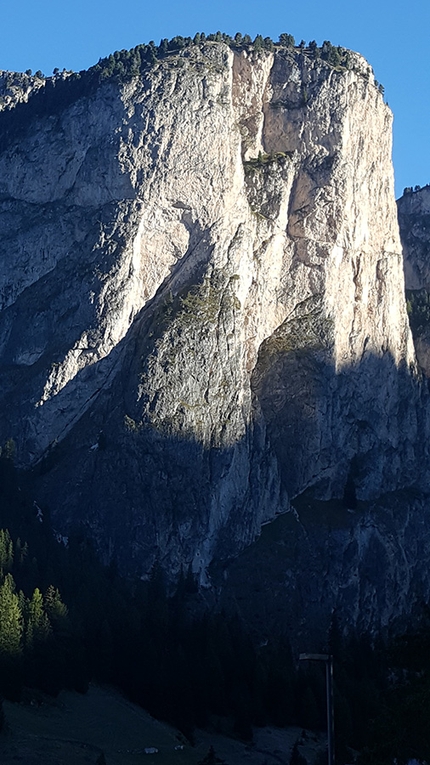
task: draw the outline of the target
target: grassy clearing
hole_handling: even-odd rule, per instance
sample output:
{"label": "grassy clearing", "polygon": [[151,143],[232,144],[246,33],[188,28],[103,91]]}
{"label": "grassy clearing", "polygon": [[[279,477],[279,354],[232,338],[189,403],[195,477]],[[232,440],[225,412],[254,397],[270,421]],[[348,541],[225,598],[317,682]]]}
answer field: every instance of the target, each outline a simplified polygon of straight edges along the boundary
{"label": "grassy clearing", "polygon": [[[105,756],[107,765],[134,765],[143,761],[148,765],[194,765],[202,757],[201,753],[186,745],[183,750],[175,750],[175,746],[181,743],[180,736],[175,729],[152,718],[143,710],[129,702],[114,691],[93,686],[86,695],[63,691],[56,700],[19,704],[5,702],[4,707],[9,731],[0,738],[0,761],[5,765],[20,762],[30,765],[41,763],[45,765],[80,765],[84,763],[95,763],[102,751]],[[159,748],[159,754],[147,755],[142,751],[147,747]]]}
{"label": "grassy clearing", "polygon": [[[139,707],[129,702],[114,690],[93,686],[86,695],[63,691],[55,701],[35,691],[32,701],[18,704],[3,702],[9,731],[0,735],[0,762],[4,765],[78,765],[95,764],[103,751],[107,765],[196,765],[207,753],[210,745],[214,746],[216,753],[229,765],[277,765],[288,761],[293,744],[301,735],[301,729],[291,728],[283,730],[274,728],[255,729],[253,744],[249,745],[218,733],[196,732],[196,746],[192,747],[184,742],[180,733],[168,725],[154,719]],[[309,733],[301,743],[301,751],[312,761],[316,753],[324,744],[324,736]],[[160,752],[152,755],[143,753],[145,747],[156,747]],[[174,750],[178,744],[184,744],[183,750]]]}

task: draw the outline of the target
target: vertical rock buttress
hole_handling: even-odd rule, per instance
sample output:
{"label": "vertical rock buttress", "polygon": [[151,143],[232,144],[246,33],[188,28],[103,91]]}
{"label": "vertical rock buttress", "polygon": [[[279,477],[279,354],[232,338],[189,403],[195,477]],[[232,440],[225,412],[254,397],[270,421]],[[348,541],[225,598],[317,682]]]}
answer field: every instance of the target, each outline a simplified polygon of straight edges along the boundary
{"label": "vertical rock buttress", "polygon": [[117,557],[124,569],[145,573],[158,556],[173,573],[190,560],[203,579],[211,559],[233,555],[257,536],[262,523],[289,509],[289,498],[311,487],[319,497],[340,496],[351,473],[360,497],[369,498],[412,481],[416,458],[415,360],[405,306],[402,262],[394,200],[391,158],[391,113],[378,90],[367,62],[351,52],[348,67],[334,67],[303,52],[237,52],[220,43],[205,43],[156,63],[145,75],[123,85],[108,83],[49,118],[36,118],[17,140],[9,140],[0,153],[0,283],[1,437],[15,439],[21,465],[37,466],[40,497],[49,503],[56,524],[64,530],[81,525],[90,531],[103,558]]}

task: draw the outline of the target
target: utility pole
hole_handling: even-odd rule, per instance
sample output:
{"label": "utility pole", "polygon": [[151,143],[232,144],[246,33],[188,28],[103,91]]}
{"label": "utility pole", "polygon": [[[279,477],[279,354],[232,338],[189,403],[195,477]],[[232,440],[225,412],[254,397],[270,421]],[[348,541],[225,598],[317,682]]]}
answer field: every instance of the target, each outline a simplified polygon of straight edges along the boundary
{"label": "utility pole", "polygon": [[325,663],[326,673],[326,692],[327,714],[327,728],[328,750],[328,765],[334,765],[334,725],[333,702],[333,656],[329,654],[320,654],[302,653],[298,656],[300,661],[322,661]]}

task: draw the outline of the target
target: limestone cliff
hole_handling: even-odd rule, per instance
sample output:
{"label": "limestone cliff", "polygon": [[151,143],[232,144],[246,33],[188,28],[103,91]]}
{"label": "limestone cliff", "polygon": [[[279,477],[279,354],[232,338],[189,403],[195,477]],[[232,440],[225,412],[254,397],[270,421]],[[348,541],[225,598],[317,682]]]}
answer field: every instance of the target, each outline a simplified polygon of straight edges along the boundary
{"label": "limestone cliff", "polygon": [[399,223],[404,255],[405,284],[407,292],[411,326],[418,361],[422,370],[426,377],[430,377],[430,305],[429,301],[430,289],[430,185],[414,191],[406,188],[403,196],[397,201]]}
{"label": "limestone cliff", "polygon": [[411,290],[419,290],[424,289],[430,293],[430,186],[426,186],[415,191],[406,188],[403,195],[397,202],[400,231],[404,255],[404,265],[406,289]]}
{"label": "limestone cliff", "polygon": [[26,103],[35,92],[44,87],[46,80],[42,77],[37,77],[30,74],[19,73],[0,71],[0,112],[14,107],[19,103]]}
{"label": "limestone cliff", "polygon": [[428,496],[415,494],[409,490],[385,495],[374,502],[359,502],[354,511],[346,511],[341,500],[319,501],[306,494],[294,501],[295,513],[288,513],[265,526],[259,539],[233,560],[213,566],[212,574],[218,603],[225,609],[237,612],[265,639],[278,632],[287,634],[298,651],[305,647],[320,649],[328,633],[332,616],[335,611],[340,627],[346,631],[354,627],[360,632],[392,633],[411,625],[414,618],[421,616],[422,605],[428,601],[430,594],[430,580],[428,562],[430,555],[430,526],[428,508]]}
{"label": "limestone cliff", "polygon": [[105,560],[117,557],[123,569],[144,575],[158,556],[172,573],[191,561],[204,582],[209,561],[233,555],[257,537],[262,523],[289,509],[289,499],[310,487],[319,497],[341,496],[349,474],[363,500],[417,482],[419,385],[404,296],[403,269],[394,198],[391,159],[391,114],[375,84],[370,67],[358,54],[350,54],[347,66],[332,66],[306,51],[233,49],[219,42],[191,46],[154,64],[127,82],[108,81],[47,114],[39,110],[14,134],[12,116],[3,132],[0,114],[0,283],[1,435],[16,441],[19,463],[38,472],[38,500],[48,502],[56,525],[64,531],[80,525],[89,530]]}

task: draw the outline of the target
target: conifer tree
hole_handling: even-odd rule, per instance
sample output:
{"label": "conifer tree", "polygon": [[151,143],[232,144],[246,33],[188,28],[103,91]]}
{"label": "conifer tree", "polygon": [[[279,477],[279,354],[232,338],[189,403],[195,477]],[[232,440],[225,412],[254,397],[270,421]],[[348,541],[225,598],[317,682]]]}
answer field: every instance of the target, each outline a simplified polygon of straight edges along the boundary
{"label": "conifer tree", "polygon": [[11,570],[13,563],[13,545],[8,529],[0,529],[0,567],[4,573]]}
{"label": "conifer tree", "polygon": [[39,589],[35,588],[28,607],[28,614],[27,633],[31,638],[31,644],[26,640],[26,644],[30,646],[34,643],[41,643],[47,640],[51,633],[51,628],[49,619],[44,609],[44,604],[42,595]]}
{"label": "conifer tree", "polygon": [[317,44],[315,40],[313,40],[309,42],[308,46],[311,54],[313,58],[317,58],[319,54],[319,49]]}
{"label": "conifer tree", "polygon": [[59,590],[52,585],[50,585],[47,590],[44,599],[44,607],[50,623],[55,632],[61,632],[68,628],[68,611],[67,607],[62,600]]}
{"label": "conifer tree", "polygon": [[20,607],[14,580],[11,574],[7,574],[0,588],[0,655],[12,658],[17,656],[21,653],[22,647],[23,625],[23,618]]}
{"label": "conifer tree", "polygon": [[19,565],[23,564],[28,554],[28,546],[27,541],[23,544],[19,536],[15,544],[15,560]]}
{"label": "conifer tree", "polygon": [[280,45],[281,45],[288,48],[293,48],[295,44],[295,40],[292,34],[282,33],[279,36],[279,41]]}

